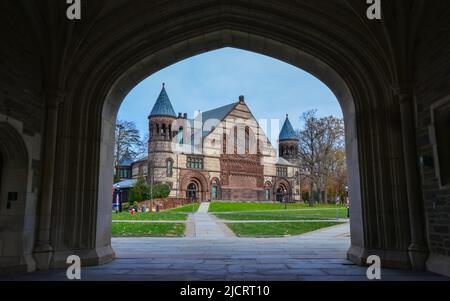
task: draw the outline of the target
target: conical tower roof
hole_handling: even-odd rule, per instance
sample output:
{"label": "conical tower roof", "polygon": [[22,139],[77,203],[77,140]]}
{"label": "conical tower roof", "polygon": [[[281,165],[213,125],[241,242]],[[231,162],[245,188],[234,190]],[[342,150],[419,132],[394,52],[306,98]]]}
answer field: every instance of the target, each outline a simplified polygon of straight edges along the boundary
{"label": "conical tower roof", "polygon": [[163,86],[162,89],[150,114],[149,117],[160,116],[167,116],[176,118],[176,115],[169,98],[165,88],[165,84],[163,82]]}
{"label": "conical tower roof", "polygon": [[286,115],[286,119],[280,133],[279,137],[279,141],[295,140],[299,140],[298,139],[297,135],[292,125],[289,120],[288,115]]}

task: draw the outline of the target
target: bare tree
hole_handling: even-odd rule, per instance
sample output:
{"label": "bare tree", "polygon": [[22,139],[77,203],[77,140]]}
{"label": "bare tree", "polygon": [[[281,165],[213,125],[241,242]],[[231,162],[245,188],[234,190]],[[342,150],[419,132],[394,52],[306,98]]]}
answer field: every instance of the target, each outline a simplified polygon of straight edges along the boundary
{"label": "bare tree", "polygon": [[131,122],[122,120],[118,120],[116,124],[115,133],[115,166],[117,166],[122,158],[129,155],[132,160],[136,160],[143,148],[140,134],[134,122]]}
{"label": "bare tree", "polygon": [[149,134],[147,133],[145,133],[142,138],[139,145],[137,147],[136,152],[136,159],[139,160],[145,159],[148,155],[148,148]]}
{"label": "bare tree", "polygon": [[317,117],[317,111],[309,111],[303,114],[302,118],[304,122],[304,128],[298,131],[299,145],[299,154],[300,167],[302,171],[308,178],[310,186],[310,202],[311,206],[315,202],[325,203],[328,202],[328,195],[327,190],[331,174],[338,168],[338,159],[341,160],[337,153],[342,151],[345,147],[344,140],[344,129],[343,120],[332,116],[320,118]]}

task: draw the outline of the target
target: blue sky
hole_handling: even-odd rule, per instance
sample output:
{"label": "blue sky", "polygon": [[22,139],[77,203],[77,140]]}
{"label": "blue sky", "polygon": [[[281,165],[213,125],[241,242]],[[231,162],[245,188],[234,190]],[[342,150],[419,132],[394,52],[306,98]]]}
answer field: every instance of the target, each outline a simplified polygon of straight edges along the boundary
{"label": "blue sky", "polygon": [[291,122],[295,129],[301,127],[300,117],[303,112],[314,109],[318,109],[318,115],[342,117],[342,112],[337,100],[327,86],[310,74],[298,68],[278,60],[252,52],[231,48],[221,49],[195,56],[170,66],[152,75],[140,83],[129,93],[120,107],[118,119],[130,121],[134,121],[142,134],[148,131],[148,116],[161,89],[163,81],[166,85],[166,90],[176,113],[185,111],[191,119],[195,111],[200,110],[205,111],[238,101],[239,95],[244,95],[246,102],[256,119],[279,119],[281,127],[287,113]]}

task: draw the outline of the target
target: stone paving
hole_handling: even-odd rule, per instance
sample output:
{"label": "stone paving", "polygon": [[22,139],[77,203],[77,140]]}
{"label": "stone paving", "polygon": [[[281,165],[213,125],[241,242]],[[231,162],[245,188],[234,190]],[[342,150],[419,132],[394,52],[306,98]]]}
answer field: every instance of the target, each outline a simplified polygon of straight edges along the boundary
{"label": "stone paving", "polygon": [[[219,230],[204,234],[205,236],[178,238],[113,238],[112,243],[118,259],[106,265],[94,267],[86,267],[82,269],[82,279],[96,281],[100,280],[127,281],[145,280],[156,281],[234,280],[261,281],[285,280],[292,281],[310,280],[323,281],[367,281],[365,268],[355,266],[344,258],[350,243],[348,223],[334,227],[315,231],[299,236],[276,238],[248,238],[224,237],[218,234]],[[404,281],[425,280],[448,280],[450,279],[423,272],[417,272],[382,269],[382,280],[399,280]],[[50,272],[38,272],[1,279],[4,280],[49,280],[62,281],[66,280],[65,271],[54,271]],[[211,220],[204,219],[200,214],[200,221],[211,225]]]}
{"label": "stone paving", "polygon": [[193,215],[193,220],[195,227],[195,237],[204,238],[218,238],[235,237],[234,233],[225,226],[225,225],[212,215],[208,213],[210,203],[202,203],[199,207],[198,211]]}

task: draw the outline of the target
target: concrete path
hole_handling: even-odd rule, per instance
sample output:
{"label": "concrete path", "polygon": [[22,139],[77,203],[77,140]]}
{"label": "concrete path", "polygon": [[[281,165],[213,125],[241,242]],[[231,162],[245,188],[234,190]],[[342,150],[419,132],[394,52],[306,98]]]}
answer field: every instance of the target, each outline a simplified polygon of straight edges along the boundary
{"label": "concrete path", "polygon": [[197,212],[193,216],[193,221],[195,225],[195,237],[202,238],[218,239],[228,237],[232,237],[235,235],[225,225],[212,215],[208,213],[210,203],[201,203]]}
{"label": "concrete path", "polygon": [[220,219],[221,222],[226,223],[307,223],[311,223],[332,222],[336,222],[345,223],[349,221],[350,220],[344,219],[336,219],[316,220],[226,220]]}
{"label": "concrete path", "polygon": [[111,222],[116,223],[188,223],[193,221],[185,220],[114,220]]}
{"label": "concrete path", "polygon": [[[348,223],[294,237],[272,238],[229,238],[213,239],[196,237],[190,238],[112,238],[112,244],[117,256],[113,262],[102,266],[82,268],[81,274],[82,280],[99,281],[103,280],[122,281],[193,281],[224,280],[273,281],[278,280],[299,281],[306,280],[327,281],[367,281],[366,269],[355,265],[344,258],[350,244]],[[395,280],[409,281],[450,280],[447,278],[437,276],[430,273],[382,269],[382,280],[388,281]],[[66,280],[65,270],[46,272],[38,272],[12,277],[0,278],[0,280],[16,280],[20,281],[47,280],[62,281]]]}

